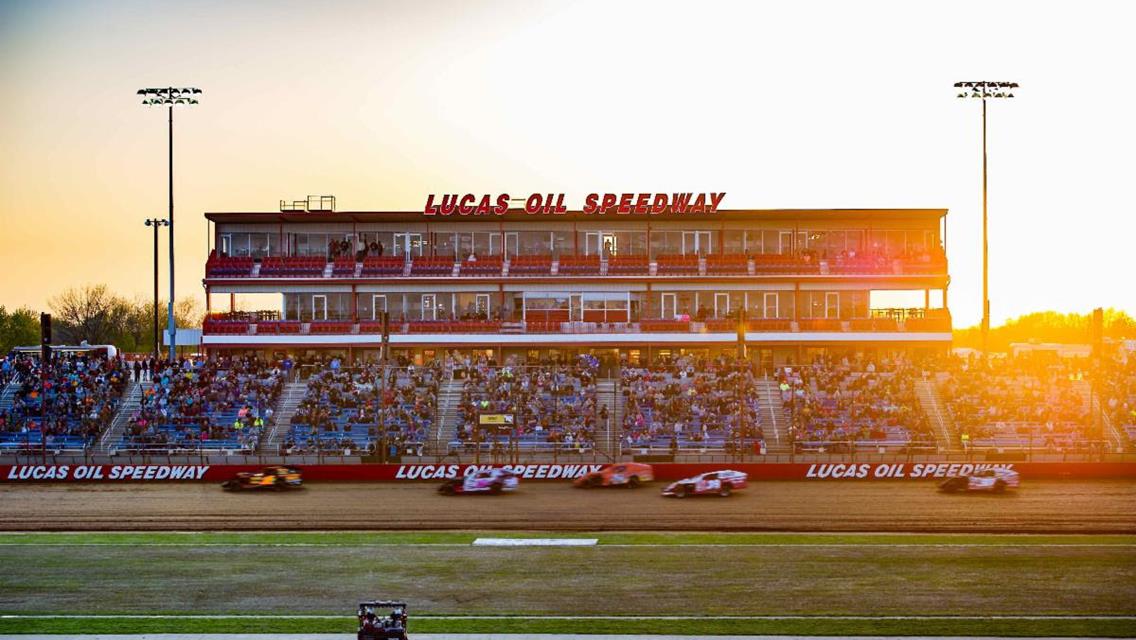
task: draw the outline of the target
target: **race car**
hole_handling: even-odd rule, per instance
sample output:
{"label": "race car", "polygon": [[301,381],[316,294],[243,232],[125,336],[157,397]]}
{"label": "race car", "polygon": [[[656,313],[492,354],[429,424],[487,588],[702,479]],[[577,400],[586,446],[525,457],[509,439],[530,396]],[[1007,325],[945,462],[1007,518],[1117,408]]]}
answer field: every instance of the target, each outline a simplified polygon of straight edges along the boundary
{"label": "race car", "polygon": [[224,482],[222,486],[225,490],[234,491],[256,489],[266,489],[281,490],[301,488],[302,484],[302,474],[298,469],[284,466],[269,466],[258,472],[240,472],[233,478]]}
{"label": "race car", "polygon": [[517,476],[509,470],[498,468],[481,470],[463,477],[446,481],[438,490],[441,494],[448,495],[478,493],[498,494],[504,491],[512,491],[516,489],[519,483]]}
{"label": "race car", "polygon": [[[406,603],[393,601],[376,601],[363,602],[359,604],[357,614],[359,626],[357,633],[357,640],[407,640],[406,628],[407,624]],[[383,609],[390,609],[390,614],[383,616],[382,614]]]}
{"label": "race car", "polygon": [[672,483],[662,490],[662,495],[678,498],[683,498],[689,495],[703,495],[712,494],[724,497],[731,495],[732,491],[746,487],[747,473],[730,470],[721,470],[719,471],[708,472]]}
{"label": "race car", "polygon": [[573,483],[575,487],[586,488],[620,486],[635,488],[644,482],[650,482],[654,479],[652,465],[636,463],[605,464],[600,470],[590,473],[575,479]]}
{"label": "race car", "polygon": [[971,474],[954,476],[948,478],[939,484],[939,490],[947,493],[962,492],[980,492],[1003,493],[1008,488],[1017,489],[1020,484],[1019,475],[1016,471],[1000,468],[990,468],[981,470]]}

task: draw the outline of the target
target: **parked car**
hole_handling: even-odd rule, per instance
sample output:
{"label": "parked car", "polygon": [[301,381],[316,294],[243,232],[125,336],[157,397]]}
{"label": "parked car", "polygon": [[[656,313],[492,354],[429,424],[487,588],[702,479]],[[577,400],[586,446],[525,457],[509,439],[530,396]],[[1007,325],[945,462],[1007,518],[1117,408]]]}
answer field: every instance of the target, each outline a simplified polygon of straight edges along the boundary
{"label": "parked car", "polygon": [[481,493],[498,494],[502,492],[515,490],[519,483],[517,476],[509,470],[498,468],[481,470],[463,477],[448,480],[437,490],[442,494],[447,495]]}
{"label": "parked car", "polygon": [[721,470],[709,472],[674,482],[663,489],[662,495],[677,498],[683,498],[690,495],[716,495],[727,498],[735,490],[745,488],[747,484],[747,473],[731,470]]}
{"label": "parked car", "polygon": [[1019,474],[1013,470],[1001,468],[988,468],[970,474],[953,476],[946,479],[939,484],[939,490],[946,493],[963,492],[981,492],[1002,493],[1009,489],[1017,489],[1020,485]]}
{"label": "parked car", "polygon": [[620,486],[635,488],[646,482],[651,482],[654,478],[652,465],[639,463],[606,464],[599,470],[580,477],[574,480],[574,486],[584,488]]}

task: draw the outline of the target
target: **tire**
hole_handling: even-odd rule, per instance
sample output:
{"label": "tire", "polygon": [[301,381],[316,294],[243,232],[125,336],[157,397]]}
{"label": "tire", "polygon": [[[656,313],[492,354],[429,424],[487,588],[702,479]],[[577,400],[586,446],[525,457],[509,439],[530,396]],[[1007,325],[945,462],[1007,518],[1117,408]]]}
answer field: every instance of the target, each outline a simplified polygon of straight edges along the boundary
{"label": "tire", "polygon": [[1006,488],[1006,484],[1001,480],[997,480],[993,487],[992,492],[996,494],[1001,494],[1005,492]]}
{"label": "tire", "polygon": [[492,495],[499,495],[502,491],[502,485],[499,483],[494,483],[490,488],[489,493]]}
{"label": "tire", "polygon": [[443,485],[439,488],[439,492],[444,495],[451,496],[455,494],[455,490],[453,485],[449,483]]}
{"label": "tire", "polygon": [[722,484],[718,492],[719,496],[724,498],[730,496],[732,491],[732,486],[727,483]]}
{"label": "tire", "polygon": [[589,478],[585,486],[588,488],[597,488],[603,486],[603,477],[596,475]]}
{"label": "tire", "polygon": [[679,498],[685,498],[688,494],[688,490],[686,485],[679,485],[674,492],[674,497]]}
{"label": "tire", "polygon": [[639,477],[634,475],[629,478],[628,487],[633,489],[638,488],[641,484]]}

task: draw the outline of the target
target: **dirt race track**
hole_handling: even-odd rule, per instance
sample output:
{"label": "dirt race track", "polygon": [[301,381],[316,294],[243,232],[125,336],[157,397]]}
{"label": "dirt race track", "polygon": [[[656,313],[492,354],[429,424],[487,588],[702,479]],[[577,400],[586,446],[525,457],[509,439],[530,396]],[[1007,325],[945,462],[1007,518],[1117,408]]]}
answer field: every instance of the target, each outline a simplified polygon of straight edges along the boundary
{"label": "dirt race track", "polygon": [[800,482],[759,482],[729,498],[703,497],[679,500],[660,498],[658,484],[640,489],[578,490],[565,483],[526,483],[512,495],[447,497],[436,494],[434,483],[380,484],[323,483],[284,493],[225,493],[216,484],[0,485],[0,530],[150,530],[479,529],[592,531],[625,530],[976,532],[1085,532],[1136,533],[1136,482],[1128,480],[1036,480],[1025,483],[1020,492],[1001,495],[947,495],[937,493],[932,482]]}

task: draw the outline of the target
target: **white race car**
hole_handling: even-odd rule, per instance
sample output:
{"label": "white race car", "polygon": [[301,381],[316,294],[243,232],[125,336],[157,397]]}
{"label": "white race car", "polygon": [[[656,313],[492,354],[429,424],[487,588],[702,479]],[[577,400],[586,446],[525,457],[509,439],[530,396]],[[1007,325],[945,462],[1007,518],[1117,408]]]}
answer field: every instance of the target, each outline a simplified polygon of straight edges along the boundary
{"label": "white race car", "polygon": [[663,489],[662,495],[683,498],[689,495],[705,495],[710,494],[727,497],[735,490],[745,488],[747,483],[747,473],[731,470],[721,470],[719,471],[708,472],[692,477],[674,482]]}
{"label": "white race car", "polygon": [[438,490],[442,494],[449,495],[475,493],[485,493],[496,494],[506,491],[514,491],[518,486],[519,482],[517,476],[509,470],[498,468],[481,470],[463,477],[446,481]]}
{"label": "white race car", "polygon": [[982,491],[994,493],[1001,493],[1009,488],[1016,489],[1020,486],[1019,475],[1016,471],[1000,468],[990,468],[981,470],[968,475],[951,476],[939,484],[939,491],[950,493],[962,491],[967,492]]}

